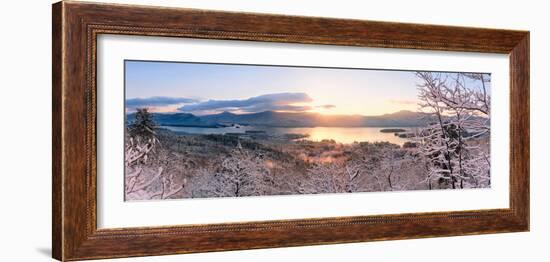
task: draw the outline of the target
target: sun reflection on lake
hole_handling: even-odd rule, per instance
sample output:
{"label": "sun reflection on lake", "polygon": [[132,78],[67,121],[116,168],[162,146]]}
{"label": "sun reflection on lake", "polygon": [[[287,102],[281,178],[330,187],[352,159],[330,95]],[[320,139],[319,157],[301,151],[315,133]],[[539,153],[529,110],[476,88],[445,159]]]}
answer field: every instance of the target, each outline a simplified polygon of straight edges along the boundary
{"label": "sun reflection on lake", "polygon": [[[373,127],[306,127],[294,128],[272,127],[248,126],[242,126],[238,128],[233,127],[215,128],[180,127],[174,127],[166,126],[167,129],[194,134],[216,134],[239,133],[244,133],[248,131],[264,131],[268,134],[272,135],[297,134],[308,135],[307,140],[316,141],[329,140],[331,139],[339,143],[343,143],[347,144],[357,142],[389,142],[395,144],[402,145],[409,140],[405,138],[398,137],[393,132],[385,133],[379,131],[387,128]],[[407,130],[408,132],[413,131],[411,128],[403,127],[398,127],[396,128]]]}
{"label": "sun reflection on lake", "polygon": [[[315,127],[311,128],[286,128],[288,133],[309,134],[308,140],[319,141],[327,139],[331,139],[337,142],[342,143],[365,142],[385,142],[385,141],[396,144],[401,145],[409,140],[408,139],[395,136],[394,133],[384,133],[379,131],[385,128],[361,127],[352,128],[344,127]],[[408,128],[404,128],[402,129],[411,130]]]}

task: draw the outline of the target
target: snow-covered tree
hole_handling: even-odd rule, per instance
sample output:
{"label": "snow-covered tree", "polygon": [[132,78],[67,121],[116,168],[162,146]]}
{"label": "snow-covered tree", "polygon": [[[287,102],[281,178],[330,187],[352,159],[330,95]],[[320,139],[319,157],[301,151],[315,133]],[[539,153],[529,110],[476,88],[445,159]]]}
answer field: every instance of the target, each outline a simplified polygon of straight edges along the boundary
{"label": "snow-covered tree", "polygon": [[167,174],[163,166],[152,165],[150,159],[155,152],[156,147],[160,144],[154,129],[155,125],[152,116],[145,107],[137,110],[134,121],[128,127],[126,139],[125,154],[125,195],[127,200],[162,199],[169,198],[182,190],[185,185],[174,182],[174,174]]}
{"label": "snow-covered tree", "polygon": [[360,182],[360,191],[396,191],[409,190],[412,185],[416,184],[416,177],[414,168],[411,168],[414,164],[416,157],[407,150],[401,149],[400,146],[385,142],[380,142],[376,143],[367,143],[361,146],[360,151],[361,157],[357,157],[352,160],[361,170],[362,178]]}
{"label": "snow-covered tree", "polygon": [[397,191],[408,190],[413,188],[418,189],[417,185],[420,181],[417,175],[417,157],[408,151],[410,150],[401,149],[399,145],[392,144],[387,142],[381,142],[379,143],[359,143],[353,146],[352,156],[348,159],[344,161],[337,161],[326,163],[315,163],[307,171],[307,175],[304,180],[298,181],[299,187],[298,192],[303,194],[312,193],[343,193],[377,191]]}
{"label": "snow-covered tree", "polygon": [[439,182],[440,187],[460,188],[469,187],[478,187],[490,182],[490,170],[488,138],[490,133],[490,76],[486,74],[468,73],[450,73],[416,72],[417,77],[421,80],[419,87],[420,108],[433,116],[432,122],[418,133],[418,141],[426,161],[427,175],[426,179],[431,188],[431,181],[435,180]]}
{"label": "snow-covered tree", "polygon": [[191,193],[193,197],[230,197],[253,196],[273,194],[272,189],[274,185],[273,178],[269,169],[264,165],[263,154],[256,152],[251,152],[245,149],[244,150],[239,142],[234,150],[232,150],[229,155],[223,159],[218,167],[213,170],[201,169],[193,181],[195,188]]}

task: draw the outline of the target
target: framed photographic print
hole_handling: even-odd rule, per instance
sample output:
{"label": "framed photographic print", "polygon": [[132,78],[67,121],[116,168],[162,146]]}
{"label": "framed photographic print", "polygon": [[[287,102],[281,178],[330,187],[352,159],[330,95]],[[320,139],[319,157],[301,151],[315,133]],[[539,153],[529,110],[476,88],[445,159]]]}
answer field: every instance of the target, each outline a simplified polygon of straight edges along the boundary
{"label": "framed photographic print", "polygon": [[64,1],[53,4],[53,257],[60,261],[338,243],[524,231],[529,231],[529,32],[521,31],[211,11]]}

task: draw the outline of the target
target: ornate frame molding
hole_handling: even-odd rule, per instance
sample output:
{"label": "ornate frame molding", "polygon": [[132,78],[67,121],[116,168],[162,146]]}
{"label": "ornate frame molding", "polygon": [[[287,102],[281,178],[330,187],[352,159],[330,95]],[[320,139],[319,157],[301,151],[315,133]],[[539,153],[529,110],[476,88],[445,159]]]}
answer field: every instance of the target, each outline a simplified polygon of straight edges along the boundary
{"label": "ornate frame molding", "polygon": [[[489,29],[303,17],[223,12],[188,9],[102,4],[65,1],[53,4],[53,90],[52,94],[53,158],[53,257],[60,260],[75,260],[245,249],[431,237],[525,231],[529,231],[529,32]],[[135,228],[98,229],[96,225],[96,105],[96,44],[98,34],[115,34],[279,42],[432,50],[501,53],[510,54],[510,83],[511,87],[510,130],[511,161],[510,166],[510,208],[472,211],[444,212],[270,221],[266,222],[234,223]]]}

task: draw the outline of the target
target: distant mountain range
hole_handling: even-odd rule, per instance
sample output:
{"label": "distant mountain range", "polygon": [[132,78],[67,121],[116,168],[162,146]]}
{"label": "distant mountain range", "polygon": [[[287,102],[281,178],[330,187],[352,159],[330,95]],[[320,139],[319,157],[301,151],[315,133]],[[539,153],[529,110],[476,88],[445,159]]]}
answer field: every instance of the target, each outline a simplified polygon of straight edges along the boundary
{"label": "distant mountain range", "polygon": [[[330,127],[408,127],[423,126],[433,121],[432,115],[425,113],[408,111],[404,110],[398,112],[376,116],[348,115],[324,115],[317,113],[306,112],[302,113],[295,113],[268,111],[246,114],[236,114],[228,112],[224,112],[217,114],[197,116],[189,113],[153,113],[154,120],[158,125],[165,126],[200,127],[221,127],[235,125],[247,125],[277,127],[315,127],[319,126]],[[135,113],[127,114],[127,121],[132,123]]]}

